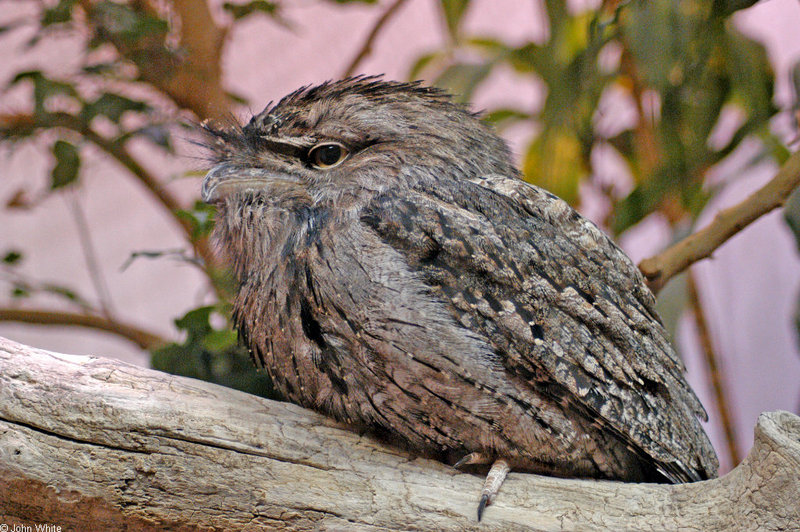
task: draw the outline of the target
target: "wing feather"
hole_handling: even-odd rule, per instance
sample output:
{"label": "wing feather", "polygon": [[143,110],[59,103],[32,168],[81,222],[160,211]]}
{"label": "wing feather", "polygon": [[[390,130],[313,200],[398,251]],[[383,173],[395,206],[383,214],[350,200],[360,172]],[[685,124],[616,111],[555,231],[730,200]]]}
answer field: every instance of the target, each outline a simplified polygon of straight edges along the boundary
{"label": "wing feather", "polygon": [[483,334],[502,357],[508,371],[523,377],[546,374],[559,400],[570,402],[602,428],[618,434],[632,448],[650,457],[666,477],[675,482],[716,476],[717,458],[696,417],[706,418],[705,411],[683,376],[685,368],[671,347],[655,308],[655,301],[636,266],[602,231],[552,194],[514,178],[494,175],[472,180],[462,180],[450,189],[419,187],[409,195],[383,194],[363,214],[362,221],[400,252],[446,304],[456,319]]}

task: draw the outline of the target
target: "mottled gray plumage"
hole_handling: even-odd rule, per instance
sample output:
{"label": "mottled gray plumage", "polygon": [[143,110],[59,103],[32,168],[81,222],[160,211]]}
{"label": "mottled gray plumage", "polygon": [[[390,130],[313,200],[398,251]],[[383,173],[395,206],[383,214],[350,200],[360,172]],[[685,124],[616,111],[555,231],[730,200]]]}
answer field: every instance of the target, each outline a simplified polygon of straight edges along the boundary
{"label": "mottled gray plumage", "polygon": [[[350,423],[376,428],[415,450],[458,457],[476,452],[487,460],[506,459],[513,469],[565,476],[681,482],[716,476],[717,458],[697,419],[707,415],[683,377],[684,368],[672,349],[639,270],[609,238],[560,199],[521,180],[504,143],[490,129],[440,91],[413,84],[358,78],[298,90],[253,118],[245,128],[208,129],[216,165],[203,182],[203,198],[220,206],[216,235],[241,284],[234,304],[235,320],[257,363],[266,369],[280,392],[289,400]],[[314,167],[318,161],[331,162],[339,149],[346,157],[327,168]]]}

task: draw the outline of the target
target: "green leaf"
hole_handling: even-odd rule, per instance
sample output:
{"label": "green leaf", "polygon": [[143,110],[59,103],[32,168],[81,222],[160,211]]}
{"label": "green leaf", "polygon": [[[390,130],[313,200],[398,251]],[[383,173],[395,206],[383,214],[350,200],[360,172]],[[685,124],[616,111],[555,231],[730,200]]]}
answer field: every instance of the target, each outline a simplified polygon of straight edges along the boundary
{"label": "green leaf", "polygon": [[611,223],[612,234],[619,234],[636,224],[652,212],[656,210],[671,189],[681,189],[681,183],[685,183],[685,175],[674,168],[665,166],[657,168],[648,179],[640,183],[624,198],[617,203],[614,207]]}
{"label": "green leaf", "polygon": [[535,43],[531,42],[512,50],[508,57],[511,66],[519,73],[536,73],[545,80],[550,79],[558,69],[554,63],[550,54],[550,50]]}
{"label": "green leaf", "polygon": [[7,254],[3,257],[2,262],[9,265],[16,265],[22,260],[23,256],[21,252],[17,250],[11,250],[6,253]]}
{"label": "green leaf", "polygon": [[765,47],[738,32],[735,28],[731,28],[726,33],[720,46],[725,62],[725,73],[731,85],[731,101],[740,108],[745,111],[749,119],[754,122],[750,125],[754,130],[769,120],[778,112],[773,103],[774,83],[774,74]]}
{"label": "green leaf", "polygon": [[83,306],[88,307],[88,302],[85,301],[73,290],[63,286],[46,284],[41,289],[42,291],[61,297],[71,302],[75,302],[80,304]]}
{"label": "green leaf", "polygon": [[79,99],[78,94],[73,85],[69,83],[53,80],[47,77],[41,71],[23,71],[14,76],[9,84],[9,87],[13,86],[20,82],[28,80],[33,83],[34,101],[35,114],[42,115],[46,113],[45,103],[51,96],[62,95]]}
{"label": "green leaf", "polygon": [[448,30],[450,34],[454,39],[457,36],[459,27],[465,13],[469,5],[469,0],[441,0],[440,3]]}
{"label": "green leaf", "polygon": [[118,123],[122,115],[126,112],[147,112],[150,108],[146,103],[128,98],[114,93],[103,93],[100,97],[84,106],[82,110],[82,116],[85,122],[89,122],[98,115],[102,115],[107,117],[113,122]]}
{"label": "green leaf", "polygon": [[30,296],[30,290],[26,287],[21,285],[17,285],[12,288],[10,295],[13,298],[25,298]]}
{"label": "green leaf", "polygon": [[212,330],[209,320],[211,313],[215,310],[215,306],[204,306],[192,310],[188,312],[182,317],[175,320],[175,324],[179,329],[187,331],[190,336],[195,335],[200,336],[204,335]]}
{"label": "green leaf", "polygon": [[262,13],[272,17],[276,16],[280,7],[278,3],[264,0],[253,0],[244,4],[238,4],[227,2],[223,3],[223,8],[233,16],[237,21],[254,13]]}
{"label": "green leaf", "polygon": [[800,248],[800,188],[796,188],[790,195],[785,204],[783,211],[784,219],[794,235],[799,250]]}
{"label": "green leaf", "polygon": [[90,46],[96,46],[106,41],[118,42],[128,47],[142,49],[144,42],[160,42],[169,33],[169,26],[166,20],[137,9],[131,6],[106,0],[94,4],[91,14],[97,29],[99,41],[90,43]]}
{"label": "green leaf", "polygon": [[519,121],[526,120],[531,118],[530,114],[516,109],[506,108],[500,108],[487,113],[481,118],[486,122],[492,124],[496,127],[500,128]]}
{"label": "green leaf", "polygon": [[234,102],[241,105],[246,106],[250,103],[246,96],[235,92],[229,91],[225,91],[225,95]]}
{"label": "green leaf", "polygon": [[73,7],[76,3],[76,0],[60,0],[54,7],[44,10],[40,22],[42,26],[48,26],[54,24],[64,23],[70,21],[72,17],[72,11]]}
{"label": "green leaf", "polygon": [[444,56],[438,52],[434,52],[436,53],[424,54],[415,61],[409,71],[408,78],[413,80],[421,77],[421,72],[432,63],[436,60],[440,59]]}
{"label": "green leaf", "polygon": [[451,65],[442,72],[435,81],[435,85],[444,89],[454,95],[456,100],[466,102],[470,100],[473,92],[477,85],[487,77],[493,66],[493,62],[487,62],[474,64],[460,63]]}
{"label": "green leaf", "polygon": [[726,17],[739,10],[745,9],[750,7],[757,3],[760,0],[714,0],[712,10],[713,14],[718,17]]}
{"label": "green leaf", "polygon": [[800,107],[800,60],[794,64],[791,70],[791,80],[794,91],[795,101],[795,108]]}
{"label": "green leaf", "polygon": [[175,374],[198,378],[251,393],[273,398],[277,397],[271,382],[265,374],[255,371],[248,350],[238,345],[236,332],[228,328],[214,329],[210,323],[210,318],[213,313],[220,311],[217,306],[205,306],[191,310],[175,322],[179,329],[186,331],[187,337],[183,343],[173,343],[153,351],[151,359],[152,368]]}
{"label": "green leaf", "polygon": [[206,334],[202,340],[203,347],[212,351],[223,351],[232,347],[236,346],[238,339],[237,333],[231,329],[227,329],[223,330],[213,330]]}
{"label": "green leaf", "polygon": [[53,190],[63,187],[72,183],[77,179],[80,165],[80,158],[78,149],[74,145],[62,140],[57,140],[53,146],[52,151],[56,159],[56,164],[51,173],[51,183],[50,188]]}
{"label": "green leaf", "polygon": [[176,213],[180,218],[189,222],[192,228],[192,239],[195,240],[209,235],[213,229],[215,220],[216,210],[213,205],[209,205],[201,201],[197,201],[191,210],[181,210]]}
{"label": "green leaf", "polygon": [[584,164],[581,154],[582,148],[581,143],[573,131],[566,128],[559,128],[546,131],[539,135],[529,147],[523,161],[523,171],[526,180],[548,190],[573,205],[577,203],[579,183],[588,175],[588,170]]}

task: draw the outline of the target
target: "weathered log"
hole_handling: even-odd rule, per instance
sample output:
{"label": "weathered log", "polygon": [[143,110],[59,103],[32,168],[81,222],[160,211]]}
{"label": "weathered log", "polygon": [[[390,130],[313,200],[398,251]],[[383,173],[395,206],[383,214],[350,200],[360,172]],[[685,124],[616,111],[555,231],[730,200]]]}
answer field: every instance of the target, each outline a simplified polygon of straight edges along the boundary
{"label": "weathered log", "polygon": [[200,381],[174,376],[103,358],[57,354],[0,339],[0,526],[47,524],[69,530],[257,530],[262,528],[349,530],[633,530],[787,530],[800,528],[800,418],[787,412],[764,413],[758,420],[753,450],[737,468],[720,479],[685,485],[659,485],[564,479],[511,473],[480,524],[474,518],[482,479],[431,460],[412,457],[300,407],[264,399]]}

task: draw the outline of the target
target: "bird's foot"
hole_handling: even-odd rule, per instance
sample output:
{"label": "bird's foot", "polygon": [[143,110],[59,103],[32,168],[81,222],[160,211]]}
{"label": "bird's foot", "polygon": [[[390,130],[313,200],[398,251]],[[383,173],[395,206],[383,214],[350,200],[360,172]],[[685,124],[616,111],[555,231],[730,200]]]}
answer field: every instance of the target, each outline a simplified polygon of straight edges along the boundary
{"label": "bird's foot", "polygon": [[485,480],[477,512],[478,521],[481,520],[484,509],[492,503],[508,473],[510,471],[510,467],[507,461],[503,459],[498,459],[493,464]]}

